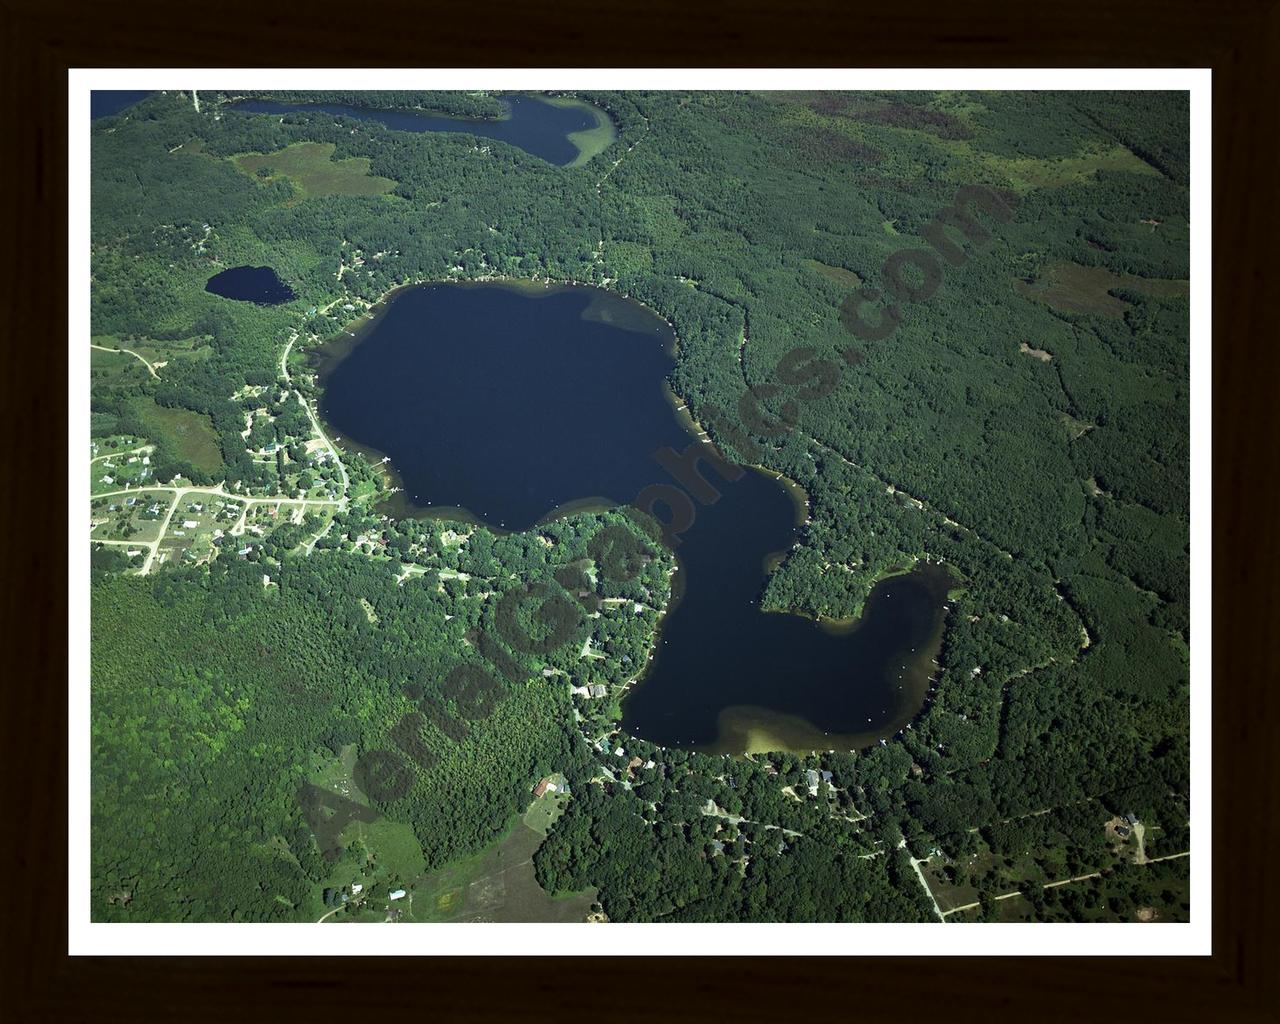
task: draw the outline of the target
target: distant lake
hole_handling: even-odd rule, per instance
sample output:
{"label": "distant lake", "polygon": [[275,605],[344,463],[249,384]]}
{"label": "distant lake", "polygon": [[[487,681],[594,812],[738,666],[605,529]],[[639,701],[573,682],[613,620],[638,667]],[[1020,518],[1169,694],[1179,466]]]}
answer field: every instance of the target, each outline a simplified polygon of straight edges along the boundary
{"label": "distant lake", "polygon": [[275,305],[290,301],[295,297],[293,291],[268,267],[241,266],[222,271],[209,279],[206,284],[206,291],[231,299],[253,302],[262,305]]}
{"label": "distant lake", "polygon": [[374,121],[398,131],[464,133],[508,143],[551,163],[563,166],[576,162],[580,151],[570,136],[597,130],[612,131],[611,123],[604,112],[580,101],[566,100],[553,103],[541,98],[514,94],[499,97],[508,112],[503,119],[474,119],[444,116],[415,110],[364,107],[335,103],[297,103],[255,99],[238,101],[230,105],[231,109],[252,113],[318,112]]}
{"label": "distant lake", "polygon": [[[681,424],[663,383],[674,366],[672,331],[663,320],[636,303],[593,287],[513,287],[496,283],[414,286],[398,292],[360,333],[321,350],[317,364],[324,387],[321,414],[342,437],[377,458],[386,453],[405,490],[390,512],[476,519],[505,530],[525,530],[567,504],[628,505],[643,487],[669,480],[652,455],[663,444],[681,451],[695,439]],[[854,748],[892,735],[907,725],[924,704],[941,635],[949,576],[936,565],[891,578],[874,587],[861,620],[836,629],[793,614],[762,614],[759,604],[769,558],[789,549],[801,535],[796,500],[776,479],[750,469],[736,482],[717,482],[721,501],[698,509],[696,523],[680,537],[676,606],[663,620],[655,659],[623,704],[625,730],[663,745],[738,753],[750,750]]]}
{"label": "distant lake", "polygon": [[91,119],[96,119],[117,114],[152,94],[151,91],[101,90],[91,90]]}

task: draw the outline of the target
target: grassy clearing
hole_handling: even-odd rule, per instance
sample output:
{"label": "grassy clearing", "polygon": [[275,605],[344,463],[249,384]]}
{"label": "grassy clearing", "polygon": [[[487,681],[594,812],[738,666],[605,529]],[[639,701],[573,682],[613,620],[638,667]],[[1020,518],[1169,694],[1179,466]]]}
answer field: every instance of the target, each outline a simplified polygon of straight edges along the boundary
{"label": "grassy clearing", "polygon": [[1066,261],[1050,265],[1035,283],[1015,282],[1015,289],[1024,297],[1043,302],[1057,310],[1070,313],[1090,313],[1119,318],[1123,316],[1130,304],[1110,294],[1113,289],[1128,289],[1158,298],[1174,298],[1188,295],[1190,282],[1165,279],[1145,278],[1129,274],[1116,274],[1102,267],[1088,267]]}
{"label": "grassy clearing", "polygon": [[[103,348],[131,350],[158,368],[179,359],[206,359],[212,354],[213,348],[205,338],[192,337],[173,340],[157,340],[145,337],[125,338],[115,335],[101,335],[92,337],[92,343]],[[107,356],[111,355],[94,348],[93,354]],[[141,369],[143,365],[131,356]]]}
{"label": "grassy clearing", "polygon": [[536,882],[531,857],[545,837],[518,819],[513,819],[512,826],[495,844],[472,856],[432,872],[414,882],[405,918],[414,921],[523,922],[579,922],[585,919],[595,898],[594,890],[552,898]]}
{"label": "grassy clearing", "polygon": [[[340,920],[380,921],[384,919],[388,904],[387,893],[421,875],[426,869],[424,854],[411,826],[381,817],[371,822],[351,821],[338,836],[347,853],[335,862],[329,876],[315,894],[312,920],[317,919],[328,910],[321,901],[323,887],[343,888],[357,881],[366,889],[361,899],[334,917]],[[355,783],[353,775],[357,752],[356,745],[350,744],[342,748],[339,756],[317,765],[310,776],[313,784],[367,807],[368,799]],[[407,909],[408,900],[396,905]]]}
{"label": "grassy clearing", "polygon": [[807,259],[803,261],[805,267],[816,272],[840,286],[852,289],[861,287],[863,281],[856,273],[841,267],[832,266],[813,259]]}
{"label": "grassy clearing", "polygon": [[320,196],[337,195],[377,195],[389,193],[398,183],[393,179],[369,175],[370,159],[361,157],[353,157],[340,160],[332,160],[336,147],[333,143],[299,142],[271,154],[246,154],[231,158],[235,165],[245,173],[268,182],[286,178],[293,184],[297,192],[294,202]]}
{"label": "grassy clearing", "polygon": [[578,149],[578,156],[567,166],[576,167],[584,165],[608,148],[617,138],[616,127],[607,113],[599,108],[579,100],[567,97],[541,97],[545,102],[558,107],[572,109],[581,109],[589,111],[596,120],[596,124],[593,128],[571,133],[566,137]]}
{"label": "grassy clearing", "polygon": [[[90,377],[93,385],[111,386],[140,383],[149,377],[149,370],[134,356],[124,353],[94,348],[90,350]],[[95,337],[94,344],[105,344]]]}
{"label": "grassy clearing", "polygon": [[1159,176],[1159,172],[1125,147],[1118,144],[1112,148],[1086,152],[1074,157],[1043,158],[1027,157],[1012,158],[973,151],[988,167],[1006,177],[1017,192],[1024,193],[1033,189],[1058,187],[1089,180],[1099,171],[1110,171]]}
{"label": "grassy clearing", "polygon": [[206,415],[185,409],[163,407],[150,400],[141,400],[135,404],[135,411],[155,440],[168,442],[180,457],[198,469],[215,475],[223,469],[223,462],[217,436],[210,418]]}

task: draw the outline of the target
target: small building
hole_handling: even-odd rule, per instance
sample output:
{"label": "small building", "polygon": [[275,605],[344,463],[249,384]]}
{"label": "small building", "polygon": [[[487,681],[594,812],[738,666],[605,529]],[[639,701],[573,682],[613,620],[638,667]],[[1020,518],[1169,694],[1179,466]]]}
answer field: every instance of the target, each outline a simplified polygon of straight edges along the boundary
{"label": "small building", "polygon": [[1127,838],[1130,834],[1130,828],[1124,825],[1116,825],[1115,832],[1117,836],[1123,839]]}
{"label": "small building", "polygon": [[1125,819],[1131,827],[1137,826],[1140,823],[1135,814],[1131,811],[1125,815]]}
{"label": "small building", "polygon": [[826,770],[821,770],[820,775],[823,782],[832,783],[833,777],[833,772]]}
{"label": "small building", "polygon": [[199,522],[194,520],[184,520],[182,525],[184,529],[195,529],[199,527]]}
{"label": "small building", "polygon": [[533,790],[534,799],[540,798],[545,794],[552,785],[549,778],[544,778],[537,783]]}
{"label": "small building", "polygon": [[393,901],[401,899],[406,896],[406,891],[402,889],[398,889],[389,893],[389,900]]}

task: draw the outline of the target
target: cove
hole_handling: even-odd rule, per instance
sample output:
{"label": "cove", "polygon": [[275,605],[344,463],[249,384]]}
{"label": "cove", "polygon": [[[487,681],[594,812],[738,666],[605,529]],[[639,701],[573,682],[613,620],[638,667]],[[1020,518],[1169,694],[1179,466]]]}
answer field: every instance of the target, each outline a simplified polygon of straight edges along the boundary
{"label": "cove", "polygon": [[453,117],[416,110],[361,107],[338,103],[290,103],[267,100],[243,100],[231,103],[231,109],[251,113],[317,112],[344,116],[380,123],[395,131],[465,133],[510,144],[551,163],[562,166],[582,163],[606,147],[616,135],[612,121],[605,112],[584,102],[572,100],[549,100],[534,96],[504,95],[499,98],[507,110],[501,119],[477,119]]}
{"label": "cove", "polygon": [[[323,387],[320,414],[345,443],[379,459],[386,453],[402,490],[389,513],[471,519],[503,530],[524,530],[571,507],[626,505],[649,484],[669,482],[652,454],[663,445],[681,451],[695,440],[680,420],[663,382],[674,366],[674,334],[664,320],[633,301],[590,287],[489,284],[414,285],[393,295],[358,334],[321,347],[315,361]],[[623,702],[624,730],[661,745],[737,754],[766,749],[853,749],[893,735],[914,719],[927,698],[933,659],[940,643],[949,575],[934,565],[883,580],[873,588],[859,621],[839,628],[795,615],[762,612],[758,603],[771,565],[800,538],[802,512],[779,480],[750,468],[737,481],[721,481],[709,467],[705,473],[722,495],[717,503],[698,507],[696,522],[680,537],[674,604],[662,621],[655,657]]]}
{"label": "cove", "polygon": [[268,267],[241,266],[225,270],[213,276],[207,281],[205,290],[223,297],[241,301],[248,301],[263,305],[275,305],[290,301],[295,297],[293,291]]}

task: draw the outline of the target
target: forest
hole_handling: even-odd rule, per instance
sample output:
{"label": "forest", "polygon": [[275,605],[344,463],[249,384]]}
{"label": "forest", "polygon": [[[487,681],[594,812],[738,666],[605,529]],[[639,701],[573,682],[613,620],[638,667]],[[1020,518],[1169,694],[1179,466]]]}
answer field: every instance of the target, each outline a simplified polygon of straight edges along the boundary
{"label": "forest", "polygon": [[[397,132],[366,120],[243,112],[162,93],[93,126],[91,307],[94,337],[164,357],[157,376],[139,366],[95,374],[90,395],[94,435],[134,434],[155,444],[156,480],[279,484],[276,462],[254,460],[244,438],[244,387],[273,387],[295,331],[294,366],[305,367],[306,348],[347,328],[390,289],[411,282],[505,277],[575,280],[620,290],[655,309],[676,327],[677,366],[669,382],[729,457],[758,463],[799,483],[813,503],[802,541],[768,580],[766,608],[841,618],[858,610],[876,579],[919,558],[943,559],[961,581],[947,618],[934,700],[889,747],[750,761],[641,749],[654,769],[627,769],[634,743],[616,733],[602,754],[590,742],[612,728],[606,706],[584,704],[541,672],[565,673],[577,684],[621,683],[653,642],[655,623],[645,617],[586,676],[570,645],[538,655],[505,648],[526,678],[464,736],[452,737],[423,709],[458,658],[478,664],[505,593],[520,583],[558,588],[577,607],[564,565],[590,565],[589,539],[607,520],[573,516],[533,537],[473,531],[461,547],[441,541],[443,527],[349,511],[309,557],[285,526],[247,559],[137,577],[107,551],[93,557],[94,911],[103,920],[306,920],[330,872],[296,788],[353,743],[360,753],[423,745],[436,760],[413,767],[406,793],[372,808],[411,827],[428,865],[490,843],[527,800],[533,783],[552,770],[568,777],[574,796],[535,859],[539,880],[551,892],[594,887],[610,920],[929,920],[909,858],[956,864],[972,854],[971,833],[1039,810],[1088,803],[1096,834],[1114,813],[1158,823],[1166,844],[1186,841],[1189,817],[1189,185],[1187,99],[1178,93],[579,93],[611,114],[619,137],[609,149],[581,167],[555,167],[512,146],[476,146],[470,135]],[[368,174],[395,182],[389,193],[301,195],[287,183],[242,172],[232,158],[304,142],[332,143],[334,160],[368,160]],[[942,271],[929,298],[901,302],[892,335],[873,340],[851,332],[848,310],[858,289],[890,290],[884,269],[903,251],[933,252]],[[965,186],[982,186],[1009,198],[1007,221],[980,215],[981,233],[954,229],[954,261],[928,242],[928,228]],[[233,302],[204,291],[204,281],[226,267],[268,264],[296,297],[279,307]],[[494,96],[453,94],[255,93],[494,116]],[[208,419],[222,466],[196,465],[152,409],[184,410]],[[662,547],[633,586],[665,601]],[[1036,840],[1086,863],[1093,847],[1048,830]],[[831,792],[797,801],[804,770],[832,771]],[[376,528],[396,557],[370,559],[356,538]],[[426,575],[397,583],[400,565],[416,564]],[[629,756],[600,771],[615,740]],[[703,813],[707,801],[750,824]]]}

